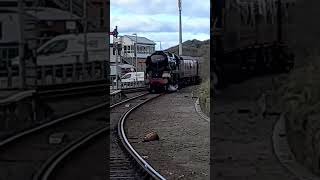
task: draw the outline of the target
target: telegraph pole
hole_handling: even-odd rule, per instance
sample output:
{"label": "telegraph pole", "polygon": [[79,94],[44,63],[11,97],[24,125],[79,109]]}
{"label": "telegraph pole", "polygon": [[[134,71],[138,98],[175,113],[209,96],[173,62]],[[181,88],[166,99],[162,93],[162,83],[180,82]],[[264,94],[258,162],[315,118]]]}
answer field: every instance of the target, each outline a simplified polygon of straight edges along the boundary
{"label": "telegraph pole", "polygon": [[18,15],[20,24],[19,27],[20,34],[19,39],[19,73],[20,85],[20,89],[24,89],[25,87],[25,69],[24,48],[25,44],[24,37],[24,20],[23,13],[24,15],[23,6],[23,0],[18,0]]}
{"label": "telegraph pole", "polygon": [[282,41],[282,4],[281,0],[278,0],[277,6],[278,5],[277,9],[278,25],[278,42],[281,43]]}
{"label": "telegraph pole", "polygon": [[72,4],[73,6],[73,1],[71,0],[69,1],[70,7],[69,8],[71,16],[72,16],[73,11],[73,7]]}
{"label": "telegraph pole", "polygon": [[181,4],[181,0],[178,0],[179,14],[179,56],[183,55],[182,54],[182,28],[181,13],[182,8]]}
{"label": "telegraph pole", "polygon": [[84,29],[84,63],[88,61],[88,57],[87,44],[87,0],[83,0],[83,13]]}
{"label": "telegraph pole", "polygon": [[116,27],[112,33],[111,33],[113,36],[113,46],[115,50],[116,62],[115,61],[116,65],[116,89],[118,89],[118,45],[117,40],[118,34],[117,25]]}

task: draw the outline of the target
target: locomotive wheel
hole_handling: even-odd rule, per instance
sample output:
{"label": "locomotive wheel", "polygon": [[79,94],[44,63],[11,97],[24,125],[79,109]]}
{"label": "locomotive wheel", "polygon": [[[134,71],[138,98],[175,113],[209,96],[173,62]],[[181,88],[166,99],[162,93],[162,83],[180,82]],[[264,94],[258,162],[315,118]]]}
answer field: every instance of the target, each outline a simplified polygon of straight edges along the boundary
{"label": "locomotive wheel", "polygon": [[155,91],[151,88],[148,89],[149,93],[153,93],[151,92]]}
{"label": "locomotive wheel", "polygon": [[149,93],[153,93],[155,91],[154,87],[152,87],[149,83],[149,85],[148,89]]}

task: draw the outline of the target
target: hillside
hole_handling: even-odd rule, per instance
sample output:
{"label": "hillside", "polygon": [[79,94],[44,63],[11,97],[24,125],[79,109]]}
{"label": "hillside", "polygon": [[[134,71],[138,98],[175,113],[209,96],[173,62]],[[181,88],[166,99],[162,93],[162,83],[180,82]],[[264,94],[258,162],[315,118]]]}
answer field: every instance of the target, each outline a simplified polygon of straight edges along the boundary
{"label": "hillside", "polygon": [[[189,40],[182,43],[183,51],[183,55],[199,57],[203,57],[209,53],[210,51],[210,40],[200,41],[195,39],[193,40]],[[172,53],[178,54],[178,45],[176,45],[176,46],[168,48],[167,51],[171,52]]]}

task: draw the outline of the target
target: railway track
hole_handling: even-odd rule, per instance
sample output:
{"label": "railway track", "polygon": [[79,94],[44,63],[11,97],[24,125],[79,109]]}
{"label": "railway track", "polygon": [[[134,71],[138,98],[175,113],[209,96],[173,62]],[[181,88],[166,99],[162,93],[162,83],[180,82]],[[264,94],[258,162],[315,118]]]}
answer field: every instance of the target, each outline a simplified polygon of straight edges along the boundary
{"label": "railway track", "polygon": [[[100,82],[100,81],[95,83],[93,82],[90,84],[82,84],[75,86],[55,86],[51,88],[47,88],[41,87],[37,90],[37,96],[38,94],[41,98],[50,99],[54,99],[60,97],[67,97],[83,95],[98,94],[105,94],[108,87],[107,83],[104,81]],[[147,87],[138,87],[136,88],[129,88],[121,89],[122,92],[125,93],[139,92],[140,91],[147,90]]]}
{"label": "railway track", "polygon": [[[139,179],[165,179],[151,166],[139,155],[131,145],[128,140],[124,128],[125,120],[129,114],[140,106],[151,100],[156,98],[161,95],[156,95],[148,94],[150,98],[147,97],[146,100],[140,98],[141,103],[135,103],[134,107],[124,113],[120,119],[117,124],[117,132],[118,136],[116,137],[116,133],[115,129],[111,135],[111,140],[112,140],[111,144],[110,163],[110,179],[128,179],[132,178]],[[133,165],[137,167],[134,169],[139,169],[139,174],[131,170]],[[130,165],[130,158],[134,163]],[[121,151],[120,148],[123,148],[127,151]]]}
{"label": "railway track", "polygon": [[[89,132],[95,131],[99,128],[105,127],[107,121],[105,107],[109,105],[109,102],[104,102],[79,111],[74,113],[69,114],[51,121],[47,122],[35,127],[16,134],[0,142],[0,179],[32,179],[36,171],[40,168],[43,163],[58,151],[71,144]],[[103,111],[103,114],[94,114],[98,111]],[[93,114],[92,116],[88,116],[89,113]]]}
{"label": "railway track", "polygon": [[[50,180],[57,179],[61,180],[66,179],[91,179],[95,175],[96,179],[104,179],[106,170],[110,168],[109,175],[110,179],[164,179],[161,175],[156,172],[131,146],[126,137],[123,127],[125,119],[129,113],[145,103],[160,96],[160,95],[146,93],[141,95],[131,98],[111,106],[111,111],[110,126],[98,129],[90,134],[85,135],[77,141],[61,150],[45,163],[35,177],[34,180]],[[110,152],[105,149],[105,141],[108,136],[111,141],[110,144]],[[109,168],[105,166],[106,161],[103,157],[110,153],[110,166]],[[94,164],[94,167],[103,167],[99,170],[98,170],[88,166],[88,164]],[[119,106],[124,104],[126,106]]]}

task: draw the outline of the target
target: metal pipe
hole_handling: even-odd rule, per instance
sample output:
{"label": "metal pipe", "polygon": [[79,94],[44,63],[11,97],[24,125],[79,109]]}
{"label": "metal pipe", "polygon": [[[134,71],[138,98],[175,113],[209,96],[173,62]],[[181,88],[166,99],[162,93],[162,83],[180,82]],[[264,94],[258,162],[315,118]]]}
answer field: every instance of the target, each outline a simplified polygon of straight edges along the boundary
{"label": "metal pipe", "polygon": [[135,51],[136,53],[135,53],[136,67],[136,71],[137,73],[137,43],[138,45],[137,37],[137,33],[136,35],[136,42]]}
{"label": "metal pipe", "polygon": [[[70,0],[69,4],[70,3],[69,11],[70,9],[70,15],[72,18],[73,9],[73,5],[72,7],[73,2],[74,1]],[[70,17],[70,19],[71,19],[71,18]]]}
{"label": "metal pipe", "polygon": [[181,4],[181,0],[178,0],[179,12],[179,56],[183,55],[182,54],[182,27],[181,12],[182,9]]}
{"label": "metal pipe", "polygon": [[137,82],[137,42],[138,44],[137,37],[137,33],[132,34],[136,36],[135,41],[135,60],[136,74],[136,84]]}
{"label": "metal pipe", "polygon": [[[119,81],[118,76],[118,49],[117,51],[118,45],[116,39],[114,38],[116,38],[114,35],[113,40],[113,45],[115,50],[116,62],[115,61],[116,67],[116,89],[118,89],[118,79]],[[116,28],[117,30],[117,27]]]}
{"label": "metal pipe", "polygon": [[84,61],[83,63],[87,62],[88,60],[87,43],[87,0],[83,0],[83,12],[84,28]]}
{"label": "metal pipe", "polygon": [[277,13],[278,19],[278,43],[281,43],[282,39],[282,5],[281,0],[278,0],[278,9]]}
{"label": "metal pipe", "polygon": [[23,13],[24,15],[23,6],[23,0],[18,0],[18,10],[19,14],[18,15],[20,24],[19,29],[20,33],[19,40],[19,74],[20,84],[19,88],[22,89],[26,88],[25,87],[25,69],[24,48],[25,44],[24,39],[24,20]]}

